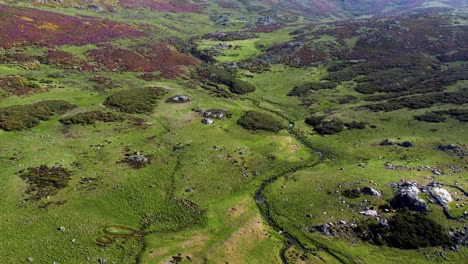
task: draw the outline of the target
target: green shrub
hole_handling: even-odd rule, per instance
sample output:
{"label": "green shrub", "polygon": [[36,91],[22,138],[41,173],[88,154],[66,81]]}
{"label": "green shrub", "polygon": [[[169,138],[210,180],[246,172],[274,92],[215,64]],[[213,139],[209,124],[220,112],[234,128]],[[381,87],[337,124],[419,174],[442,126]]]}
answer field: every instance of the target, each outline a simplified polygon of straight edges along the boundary
{"label": "green shrub", "polygon": [[309,117],[305,119],[305,123],[312,126],[317,126],[326,118],[323,116],[313,116]]}
{"label": "green shrub", "polygon": [[361,191],[358,189],[345,189],[343,192],[343,196],[354,199],[354,198],[358,198],[360,197]]}
{"label": "green shrub", "polygon": [[122,112],[129,113],[148,113],[152,112],[156,104],[158,99],[166,93],[164,89],[159,87],[147,87],[143,88],[138,88],[130,90],[126,90],[117,92],[111,95],[105,100],[104,105],[117,109]]}
{"label": "green shrub", "polygon": [[309,91],[315,91],[327,89],[333,89],[336,87],[336,83],[332,82],[308,82],[310,83],[302,84],[304,85],[294,87],[287,95],[290,96],[295,96],[302,97],[307,95]]}
{"label": "green shrub", "polygon": [[85,124],[90,125],[95,124],[96,121],[106,122],[120,122],[124,120],[124,116],[120,114],[112,113],[113,112],[94,111],[90,111],[88,112],[80,113],[75,115],[63,118],[59,120],[62,123],[66,125],[80,124],[87,125]]}
{"label": "green shrub", "polygon": [[338,120],[332,120],[330,121],[323,121],[319,124],[320,125],[314,126],[314,130],[318,133],[322,135],[329,135],[336,134],[342,132],[345,128],[344,123]]}
{"label": "green shrub", "polygon": [[285,128],[285,127],[280,121],[276,120],[273,116],[255,111],[248,111],[238,120],[238,124],[242,126],[243,128],[251,130],[262,130],[274,132],[277,132]]}
{"label": "green shrub", "polygon": [[59,190],[64,188],[68,186],[68,183],[71,178],[71,172],[64,168],[60,166],[55,166],[49,167],[45,165],[41,165],[40,167],[31,168],[31,167],[19,172],[20,177],[27,182],[29,186],[26,192],[30,197],[29,199],[35,201],[39,200],[42,198],[56,194]]}
{"label": "green shrub", "polygon": [[57,100],[47,100],[45,101],[41,101],[33,104],[27,105],[16,105],[0,109],[0,128],[7,131],[21,130],[34,127],[38,125],[42,121],[49,120],[54,114],[59,113],[74,108],[75,106],[65,101]]}
{"label": "green shrub", "polygon": [[442,226],[427,217],[426,215],[403,210],[398,212],[388,222],[388,226],[372,223],[367,226],[367,231],[365,225],[358,230],[358,236],[364,239],[379,245],[386,244],[391,247],[403,249],[417,249],[423,247],[450,246],[453,245],[453,241],[449,236]]}
{"label": "green shrub", "polygon": [[241,95],[253,92],[255,91],[255,86],[247,82],[241,80],[235,79],[228,85],[231,92],[237,94],[241,94]]}
{"label": "green shrub", "polygon": [[433,113],[435,112],[429,112],[431,113],[427,113],[420,115],[414,116],[414,119],[420,121],[436,123],[446,122],[446,118],[444,115]]}
{"label": "green shrub", "polygon": [[228,86],[231,92],[237,94],[245,94],[250,93],[255,91],[255,86],[247,82],[237,79],[233,73],[227,69],[211,65],[208,65],[203,67],[199,68],[197,73],[198,77],[202,82],[206,82],[206,80],[216,83],[221,84]]}

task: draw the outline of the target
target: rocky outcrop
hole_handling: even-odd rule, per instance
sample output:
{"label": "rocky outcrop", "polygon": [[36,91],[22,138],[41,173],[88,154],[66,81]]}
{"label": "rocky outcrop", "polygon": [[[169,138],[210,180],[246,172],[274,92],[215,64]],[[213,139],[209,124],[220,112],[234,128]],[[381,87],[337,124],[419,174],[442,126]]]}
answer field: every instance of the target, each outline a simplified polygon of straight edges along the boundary
{"label": "rocky outcrop", "polygon": [[382,193],[379,191],[371,187],[364,187],[361,191],[362,194],[366,195],[375,196],[379,197],[382,196]]}
{"label": "rocky outcrop", "polygon": [[407,208],[413,211],[420,212],[428,212],[429,208],[427,204],[424,200],[419,197],[420,190],[418,188],[415,183],[405,182],[399,186],[399,191],[397,195],[393,198],[392,204],[394,207],[403,208]]}
{"label": "rocky outcrop", "polygon": [[453,200],[451,194],[445,189],[437,186],[430,189],[430,191],[431,195],[443,206],[447,206]]}

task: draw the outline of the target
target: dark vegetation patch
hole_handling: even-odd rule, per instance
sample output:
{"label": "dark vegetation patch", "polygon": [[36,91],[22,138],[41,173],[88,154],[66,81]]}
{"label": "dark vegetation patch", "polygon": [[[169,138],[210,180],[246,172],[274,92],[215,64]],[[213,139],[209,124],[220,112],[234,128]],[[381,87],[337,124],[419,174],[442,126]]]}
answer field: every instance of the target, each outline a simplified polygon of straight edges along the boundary
{"label": "dark vegetation patch", "polygon": [[414,116],[414,119],[420,121],[435,123],[441,123],[446,121],[446,117],[444,115],[438,114],[434,112],[431,112],[420,115],[418,115]]}
{"label": "dark vegetation patch", "polygon": [[468,149],[466,145],[462,144],[457,145],[451,144],[449,144],[445,145],[441,144],[436,147],[437,150],[446,152],[452,155],[460,157],[464,157],[468,155]]}
{"label": "dark vegetation patch", "polygon": [[311,48],[305,43],[301,41],[295,41],[282,44],[279,44],[267,49],[260,56],[247,60],[241,66],[250,70],[253,72],[261,72],[269,68],[269,65],[276,64],[284,64],[293,67],[303,67],[325,62],[327,58],[327,55],[324,50]]}
{"label": "dark vegetation patch", "polygon": [[375,222],[361,225],[355,230],[360,238],[377,245],[386,245],[392,247],[403,249],[415,249],[429,247],[443,246],[448,247],[453,245],[453,241],[449,236],[442,226],[430,219],[424,214],[410,212],[405,210],[400,210],[388,221],[388,225],[383,225]]}
{"label": "dark vegetation patch", "polygon": [[468,122],[468,109],[451,109],[447,110],[439,110],[430,112],[420,115],[414,116],[414,119],[421,121],[435,123],[441,123],[446,121],[447,120],[447,116],[451,117],[461,122]]}
{"label": "dark vegetation patch", "polygon": [[119,48],[104,48],[102,49],[97,49],[89,51],[88,54],[91,57],[100,65],[106,70],[116,72],[126,72],[124,71],[139,72],[152,71],[153,68],[150,62],[146,61],[144,57],[136,52],[125,49]]}
{"label": "dark vegetation patch", "polygon": [[121,122],[126,118],[121,114],[111,112],[107,112],[96,110],[97,111],[92,111],[80,113],[70,116],[62,118],[59,120],[62,124],[67,125],[74,125],[78,124],[87,125],[93,125],[98,121],[107,123],[112,122]]}
{"label": "dark vegetation patch", "polygon": [[113,89],[118,87],[119,85],[120,84],[111,78],[99,75],[95,75],[89,79],[92,83],[93,81],[93,89],[97,91],[101,91],[101,92],[109,89]]}
{"label": "dark vegetation patch", "polygon": [[122,112],[134,114],[135,113],[151,113],[156,105],[158,100],[167,92],[163,88],[157,87],[146,87],[144,88],[137,88],[129,90],[125,90],[117,92],[113,94],[106,98],[104,105],[109,107],[114,108]]}
{"label": "dark vegetation patch", "polygon": [[38,167],[31,167],[24,170],[18,172],[20,177],[27,182],[29,186],[25,193],[29,196],[28,200],[37,201],[48,196],[55,195],[59,190],[64,188],[68,186],[68,183],[71,178],[71,172],[65,168],[64,168],[59,165],[57,165],[50,167],[46,165],[42,165]]}
{"label": "dark vegetation patch", "polygon": [[108,20],[101,20],[88,17],[84,18],[64,15],[59,13],[41,10],[0,5],[0,36],[0,47],[7,49],[16,46],[35,44],[43,46],[66,45],[81,45],[94,44],[102,42],[106,42],[112,39],[123,37],[139,37],[144,35],[133,27],[125,24]]}
{"label": "dark vegetation patch", "polygon": [[458,121],[463,122],[468,122],[468,109],[448,109],[450,110],[446,110],[434,111],[435,114],[442,115],[446,115],[458,120]]}
{"label": "dark vegetation patch", "polygon": [[357,129],[365,129],[369,124],[365,122],[360,122],[354,121],[347,123],[345,123],[337,119],[327,120],[325,116],[311,116],[305,119],[305,123],[313,127],[315,131],[321,135],[331,135],[339,133],[346,129],[350,130]]}
{"label": "dark vegetation patch", "polygon": [[[22,77],[14,75],[6,75],[8,76],[0,77],[0,89],[4,92],[6,96],[13,95],[24,95],[29,93],[36,92],[41,90],[41,86],[37,83],[26,79]],[[2,96],[0,92],[0,97]]]}
{"label": "dark vegetation patch", "polygon": [[9,51],[8,53],[2,54],[0,56],[0,63],[3,64],[13,64],[17,65],[34,64],[38,62],[37,58],[33,56],[31,56],[21,52],[13,52]]}
{"label": "dark vegetation patch", "polygon": [[399,68],[389,68],[391,69],[374,72],[369,74],[365,77],[361,79],[357,79],[358,84],[355,89],[358,92],[365,94],[372,94],[378,92],[401,92],[406,91],[410,88],[418,84],[424,80],[427,79],[430,73],[426,71],[417,69],[411,70]]}
{"label": "dark vegetation patch", "polygon": [[413,109],[417,109],[428,108],[435,105],[443,104],[447,104],[462,105],[468,103],[468,89],[464,88],[457,92],[440,92],[418,95],[403,97],[401,98],[388,100],[387,102],[376,104],[371,104],[364,106],[372,111],[376,112],[383,111],[388,112],[405,108]]}
{"label": "dark vegetation patch", "polygon": [[201,36],[202,39],[211,39],[217,41],[224,41],[243,40],[256,38],[259,37],[255,34],[248,32],[244,31],[240,31],[224,32],[217,31],[217,32],[208,33]]}
{"label": "dark vegetation patch", "polygon": [[231,71],[225,68],[221,68],[213,65],[205,65],[207,66],[200,67],[197,72],[198,79],[202,82],[207,82],[207,81],[211,82],[215,84],[222,84],[227,86],[232,93],[239,94],[245,94],[250,93],[255,91],[256,87],[249,83],[236,78],[235,74]]}
{"label": "dark vegetation patch", "polygon": [[201,7],[199,5],[195,4],[190,1],[186,0],[168,0],[164,1],[144,0],[119,0],[119,4],[124,8],[136,9],[141,8],[146,8],[150,9],[154,11],[166,12],[189,13],[194,13],[200,11]]}
{"label": "dark vegetation patch", "polygon": [[87,54],[90,57],[99,65],[101,70],[115,72],[148,72],[148,73],[156,71],[160,72],[161,76],[167,78],[174,78],[184,73],[181,67],[186,66],[193,66],[198,65],[198,60],[195,58],[177,51],[175,48],[167,44],[161,43],[153,44],[141,45],[128,49],[118,48],[109,45],[103,48],[88,51]]}
{"label": "dark vegetation patch", "polygon": [[440,60],[443,62],[447,62],[464,61],[468,61],[468,49],[464,49],[462,50],[461,50],[445,54],[438,56],[439,60]]}
{"label": "dark vegetation patch", "polygon": [[305,84],[298,86],[296,86],[286,95],[291,96],[303,97],[305,96],[311,91],[317,91],[327,89],[332,89],[336,88],[336,83],[332,82],[322,82],[316,81],[314,82],[309,82]]}
{"label": "dark vegetation patch", "polygon": [[87,62],[83,60],[71,53],[63,51],[50,49],[50,50],[46,51],[45,56],[41,59],[41,63],[51,65],[59,68],[68,69],[75,69],[83,71],[88,71],[92,69],[92,66],[87,63]]}
{"label": "dark vegetation patch", "polygon": [[356,199],[354,198],[359,198],[361,194],[361,191],[358,189],[345,189],[343,192],[343,196],[348,197],[346,198]]}
{"label": "dark vegetation patch", "polygon": [[7,107],[0,109],[0,128],[7,131],[11,131],[15,130],[19,131],[37,126],[41,121],[45,121],[50,119],[54,114],[61,113],[72,108],[77,107],[65,101],[59,100],[47,100],[45,101],[41,101],[33,104],[25,105],[16,105]]}
{"label": "dark vegetation patch", "polygon": [[263,130],[267,131],[276,132],[286,128],[281,122],[277,120],[271,115],[255,111],[248,111],[238,120],[238,124],[244,128],[250,130]]}

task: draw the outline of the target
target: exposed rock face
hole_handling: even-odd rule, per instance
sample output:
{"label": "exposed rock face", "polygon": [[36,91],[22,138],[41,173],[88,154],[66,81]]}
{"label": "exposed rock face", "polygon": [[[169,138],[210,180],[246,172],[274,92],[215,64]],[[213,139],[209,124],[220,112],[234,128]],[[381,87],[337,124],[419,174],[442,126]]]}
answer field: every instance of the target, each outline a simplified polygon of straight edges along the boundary
{"label": "exposed rock face", "polygon": [[418,197],[420,191],[414,183],[406,182],[400,186],[399,193],[395,197],[393,202],[396,206],[400,207],[404,207],[417,212],[428,212],[429,210],[427,203],[422,199]]}
{"label": "exposed rock face", "polygon": [[440,187],[433,187],[430,191],[432,195],[432,196],[436,198],[440,204],[444,205],[448,205],[452,200],[452,198],[450,194],[447,190]]}
{"label": "exposed rock face", "polygon": [[208,125],[212,125],[214,122],[214,120],[207,118],[203,118],[202,121],[202,123]]}
{"label": "exposed rock face", "polygon": [[186,95],[177,95],[167,99],[166,102],[179,103],[184,103],[190,101],[190,97]]}
{"label": "exposed rock face", "polygon": [[378,212],[375,210],[367,209],[367,210],[359,212],[359,214],[367,216],[376,217],[378,216]]}
{"label": "exposed rock face", "polygon": [[380,197],[382,195],[381,192],[371,187],[365,187],[361,190],[362,194],[367,195],[376,196]]}

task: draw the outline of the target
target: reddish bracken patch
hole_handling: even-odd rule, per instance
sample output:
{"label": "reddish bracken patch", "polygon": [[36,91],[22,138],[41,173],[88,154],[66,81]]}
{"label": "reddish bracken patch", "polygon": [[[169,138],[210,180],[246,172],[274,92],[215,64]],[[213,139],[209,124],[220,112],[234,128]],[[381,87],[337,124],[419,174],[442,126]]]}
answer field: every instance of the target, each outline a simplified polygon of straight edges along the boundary
{"label": "reddish bracken patch", "polygon": [[153,71],[152,65],[141,55],[132,51],[118,48],[113,48],[109,49],[100,49],[90,50],[89,55],[100,65],[101,65],[110,71],[127,71],[136,72]]}
{"label": "reddish bracken patch", "polygon": [[167,45],[163,44],[156,44],[151,46],[140,49],[142,53],[151,63],[155,68],[157,70],[161,72],[163,77],[168,78],[173,78],[183,73],[183,69],[180,68],[183,66],[195,66],[199,64],[198,60],[185,54],[179,52],[173,48]]}
{"label": "reddish bracken patch", "polygon": [[70,53],[64,51],[54,50],[49,50],[45,52],[44,63],[55,66],[60,68],[69,69],[76,69],[84,71],[88,71],[92,69],[92,67],[88,63],[74,55]]}
{"label": "reddish bracken patch", "polygon": [[157,71],[161,72],[162,77],[169,78],[173,78],[178,76],[183,73],[182,66],[194,66],[198,64],[198,60],[194,58],[179,52],[170,46],[163,44],[155,44],[150,46],[141,46],[134,48],[134,51],[118,48],[108,47],[89,51],[88,54],[91,57],[106,70],[113,71],[149,72]]}
{"label": "reddish bracken patch", "polygon": [[16,46],[35,44],[43,46],[66,45],[64,44],[78,45],[93,44],[108,41],[115,38],[124,37],[135,37],[144,36],[141,32],[129,25],[108,20],[100,20],[92,18],[78,18],[52,12],[34,9],[22,8],[0,5],[0,47],[5,48],[9,48]]}
{"label": "reddish bracken patch", "polygon": [[7,75],[9,76],[1,77],[0,80],[0,90],[3,90],[8,95],[23,95],[34,92],[35,91],[40,90],[40,86],[34,83],[28,81],[21,77],[12,75]]}
{"label": "reddish bracken patch", "polygon": [[200,10],[200,6],[194,4],[189,1],[185,0],[120,0],[119,3],[122,7],[127,8],[148,8],[155,11],[167,12],[190,13],[194,13]]}
{"label": "reddish bracken patch", "polygon": [[217,3],[221,8],[230,9],[235,9],[240,8],[235,3],[228,1],[218,1],[218,3]]}

